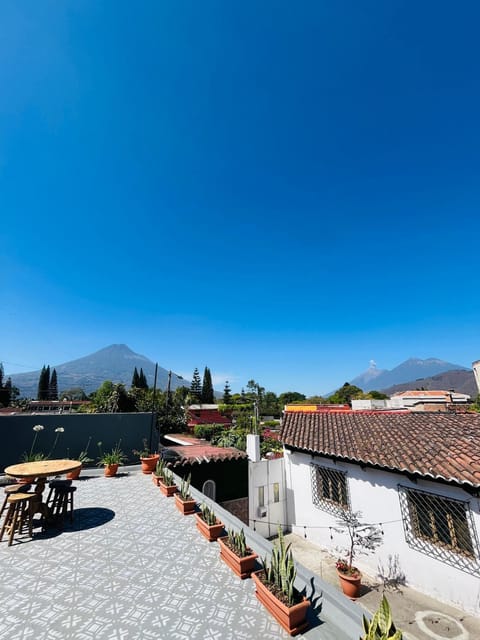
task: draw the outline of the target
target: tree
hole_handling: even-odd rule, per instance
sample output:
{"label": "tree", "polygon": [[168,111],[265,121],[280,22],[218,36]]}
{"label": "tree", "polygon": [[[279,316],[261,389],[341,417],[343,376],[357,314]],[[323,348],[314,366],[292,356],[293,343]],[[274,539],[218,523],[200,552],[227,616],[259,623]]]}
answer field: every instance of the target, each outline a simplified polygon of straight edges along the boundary
{"label": "tree", "polygon": [[228,380],[227,382],[226,380],[223,395],[223,403],[226,404],[232,404],[232,400],[231,391]]}
{"label": "tree", "polygon": [[135,388],[139,388],[139,375],[136,366],[135,366],[132,378],[131,387]]}
{"label": "tree", "polygon": [[389,396],[381,392],[374,390],[367,392],[366,397],[368,399],[379,399],[377,400],[384,399],[388,399]]}
{"label": "tree", "polygon": [[264,416],[265,415],[279,416],[281,412],[279,405],[278,399],[275,393],[269,391],[265,392],[260,402],[260,415]]}
{"label": "tree", "polygon": [[54,367],[49,383],[49,399],[52,400],[58,400],[58,390],[57,375],[56,370]]}
{"label": "tree", "polygon": [[138,379],[138,384],[139,388],[143,389],[147,389],[149,388],[148,383],[146,376],[143,371],[143,367],[142,369],[141,367],[140,372]]}
{"label": "tree", "polygon": [[212,381],[210,369],[207,367],[205,367],[202,385],[201,398],[201,402],[205,404],[213,404],[215,401],[214,391]]}
{"label": "tree", "polygon": [[39,378],[37,396],[37,400],[48,400],[50,383],[50,367],[43,365]]}
{"label": "tree", "polygon": [[280,407],[283,409],[284,405],[289,404],[302,402],[306,400],[306,396],[302,393],[291,391],[280,394],[278,399]]}
{"label": "tree", "polygon": [[202,385],[200,375],[197,367],[193,373],[192,380],[190,388],[190,394],[192,399],[194,403],[198,403],[201,401],[202,391]]}
{"label": "tree", "polygon": [[347,382],[345,382],[343,386],[339,389],[328,399],[330,403],[341,404],[351,404],[352,399],[357,399],[363,397],[363,393],[362,389],[358,387]]}

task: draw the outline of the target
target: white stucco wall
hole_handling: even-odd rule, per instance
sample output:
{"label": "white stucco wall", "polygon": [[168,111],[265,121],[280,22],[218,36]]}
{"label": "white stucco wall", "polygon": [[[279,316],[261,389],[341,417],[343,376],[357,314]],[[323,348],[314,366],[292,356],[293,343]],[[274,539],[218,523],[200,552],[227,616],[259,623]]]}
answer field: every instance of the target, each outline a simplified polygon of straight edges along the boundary
{"label": "white stucco wall", "polygon": [[285,466],[288,522],[292,523],[292,531],[303,536],[307,526],[307,538],[337,556],[346,556],[338,552],[340,547],[347,548],[346,536],[327,528],[337,526],[337,517],[313,505],[310,463],[315,462],[346,473],[352,511],[362,511],[362,522],[381,523],[384,533],[382,543],[372,555],[359,555],[355,560],[355,564],[359,569],[372,576],[384,575],[392,561],[396,562],[400,571],[405,575],[406,584],[439,600],[459,607],[471,613],[480,614],[480,578],[470,574],[410,547],[406,542],[397,486],[402,485],[419,491],[423,490],[469,502],[477,535],[480,530],[480,500],[471,496],[460,488],[439,483],[419,480],[416,484],[403,475],[366,468],[362,470],[360,466],[342,462],[334,463],[331,459],[285,451]]}
{"label": "white stucco wall", "polygon": [[[286,498],[284,464],[283,458],[268,460],[262,460],[258,462],[249,462],[249,526],[254,529],[261,535],[267,538],[276,534],[278,524],[286,525]],[[264,487],[264,516],[259,514],[259,487]],[[274,488],[275,483],[279,483],[279,501],[275,503]]]}

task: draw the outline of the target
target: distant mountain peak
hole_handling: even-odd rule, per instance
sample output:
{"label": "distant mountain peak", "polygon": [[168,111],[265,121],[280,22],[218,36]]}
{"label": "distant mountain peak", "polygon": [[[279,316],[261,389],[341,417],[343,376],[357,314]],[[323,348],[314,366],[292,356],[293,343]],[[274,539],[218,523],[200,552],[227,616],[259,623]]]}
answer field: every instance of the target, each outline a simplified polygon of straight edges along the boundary
{"label": "distant mountain peak", "polygon": [[415,357],[411,357],[399,365],[391,370],[377,370],[375,361],[371,360],[369,369],[353,379],[351,383],[361,388],[365,391],[380,390],[399,384],[414,380],[431,376],[448,371],[459,370],[467,370],[467,368],[460,365],[447,362],[437,358],[432,358],[422,359]]}
{"label": "distant mountain peak", "polygon": [[[143,369],[149,385],[153,386],[154,381],[155,363],[144,356],[134,352],[125,344],[112,344],[86,356],[55,366],[58,378],[58,386],[59,392],[75,387],[81,387],[87,394],[97,389],[106,379],[114,383],[122,383],[128,388],[131,384],[134,368]],[[31,372],[11,375],[13,384],[18,387],[22,396],[27,397],[36,397],[40,371]],[[168,370],[159,366],[157,376],[157,388],[166,389],[168,381]],[[189,386],[190,382],[172,372],[171,385],[172,390],[184,385]]]}

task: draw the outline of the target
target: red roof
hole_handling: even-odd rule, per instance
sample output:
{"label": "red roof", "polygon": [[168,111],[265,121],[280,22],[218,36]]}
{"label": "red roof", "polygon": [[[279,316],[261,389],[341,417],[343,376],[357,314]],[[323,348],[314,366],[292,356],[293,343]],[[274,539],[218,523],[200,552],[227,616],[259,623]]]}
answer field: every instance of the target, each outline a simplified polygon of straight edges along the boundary
{"label": "red roof", "polygon": [[315,413],[285,412],[279,437],[283,443],[294,448],[359,463],[368,464],[391,470],[480,487],[480,414],[470,413],[461,414],[427,413],[385,413],[371,412],[333,413],[319,412]]}
{"label": "red roof", "polygon": [[231,418],[222,415],[218,410],[206,409],[188,409],[188,426],[193,426],[201,424],[209,424],[230,425],[232,422]]}
{"label": "red roof", "polygon": [[218,447],[208,444],[195,444],[183,446],[169,446],[168,448],[178,453],[182,457],[173,465],[175,466],[183,464],[200,463],[242,459],[247,457],[246,452],[233,448],[226,448]]}

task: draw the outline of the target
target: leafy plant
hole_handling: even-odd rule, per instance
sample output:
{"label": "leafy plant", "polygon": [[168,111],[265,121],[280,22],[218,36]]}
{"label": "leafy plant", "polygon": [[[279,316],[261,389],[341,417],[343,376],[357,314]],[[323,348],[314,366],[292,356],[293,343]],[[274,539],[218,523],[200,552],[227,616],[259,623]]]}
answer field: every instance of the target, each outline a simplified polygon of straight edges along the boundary
{"label": "leafy plant", "polygon": [[282,528],[279,524],[278,529],[278,545],[273,547],[270,564],[265,557],[263,560],[265,581],[269,587],[273,587],[274,591],[280,592],[285,596],[286,604],[291,607],[296,601],[294,584],[296,577],[296,570],[292,554],[290,548],[291,544],[285,545]]}
{"label": "leafy plant", "polygon": [[207,525],[212,526],[216,524],[217,522],[217,518],[215,513],[212,508],[211,510],[206,504],[203,503],[200,507],[201,515],[203,519],[206,523]]}
{"label": "leafy plant", "polygon": [[108,452],[102,452],[102,442],[99,442],[98,445],[100,453],[98,460],[98,466],[107,465],[118,464],[122,464],[128,459],[124,453],[120,448],[120,441]]}
{"label": "leafy plant", "polygon": [[381,531],[378,526],[361,522],[361,512],[342,511],[337,522],[340,528],[334,530],[338,532],[346,532],[349,538],[349,545],[346,560],[338,559],[336,565],[337,569],[342,573],[352,576],[359,575],[359,570],[353,565],[354,559],[359,552],[367,553],[372,551],[381,543],[382,537]]}
{"label": "leafy plant", "polygon": [[169,469],[165,467],[164,466],[163,477],[163,483],[167,486],[172,486],[174,485],[173,476],[173,472]]}
{"label": "leafy plant", "polygon": [[23,454],[21,458],[22,462],[29,462],[42,460],[47,459],[47,455],[40,452],[34,453],[35,444],[39,433],[44,430],[44,425],[36,425],[33,427],[34,435],[30,451]]}
{"label": "leafy plant", "polygon": [[157,462],[156,467],[154,473],[154,475],[160,478],[164,478],[164,476],[166,469],[166,464],[164,460],[160,458]]}
{"label": "leafy plant", "polygon": [[385,596],[383,596],[379,607],[370,621],[367,620],[365,616],[363,616],[363,626],[365,633],[360,640],[402,640],[402,632],[396,629],[392,619],[390,606]]}
{"label": "leafy plant", "polygon": [[234,530],[229,528],[227,531],[227,544],[230,549],[239,557],[245,557],[251,554],[251,549],[247,546],[244,531],[242,528],[240,532],[235,532]]}
{"label": "leafy plant", "polygon": [[191,477],[191,473],[189,473],[187,477],[181,479],[181,482],[179,490],[179,494],[182,500],[186,501],[187,500],[191,500],[190,487]]}
{"label": "leafy plant", "polygon": [[153,455],[149,448],[148,443],[146,438],[143,438],[142,442],[143,446],[142,449],[138,450],[136,449],[132,450],[132,453],[140,458],[147,458],[152,456]]}

